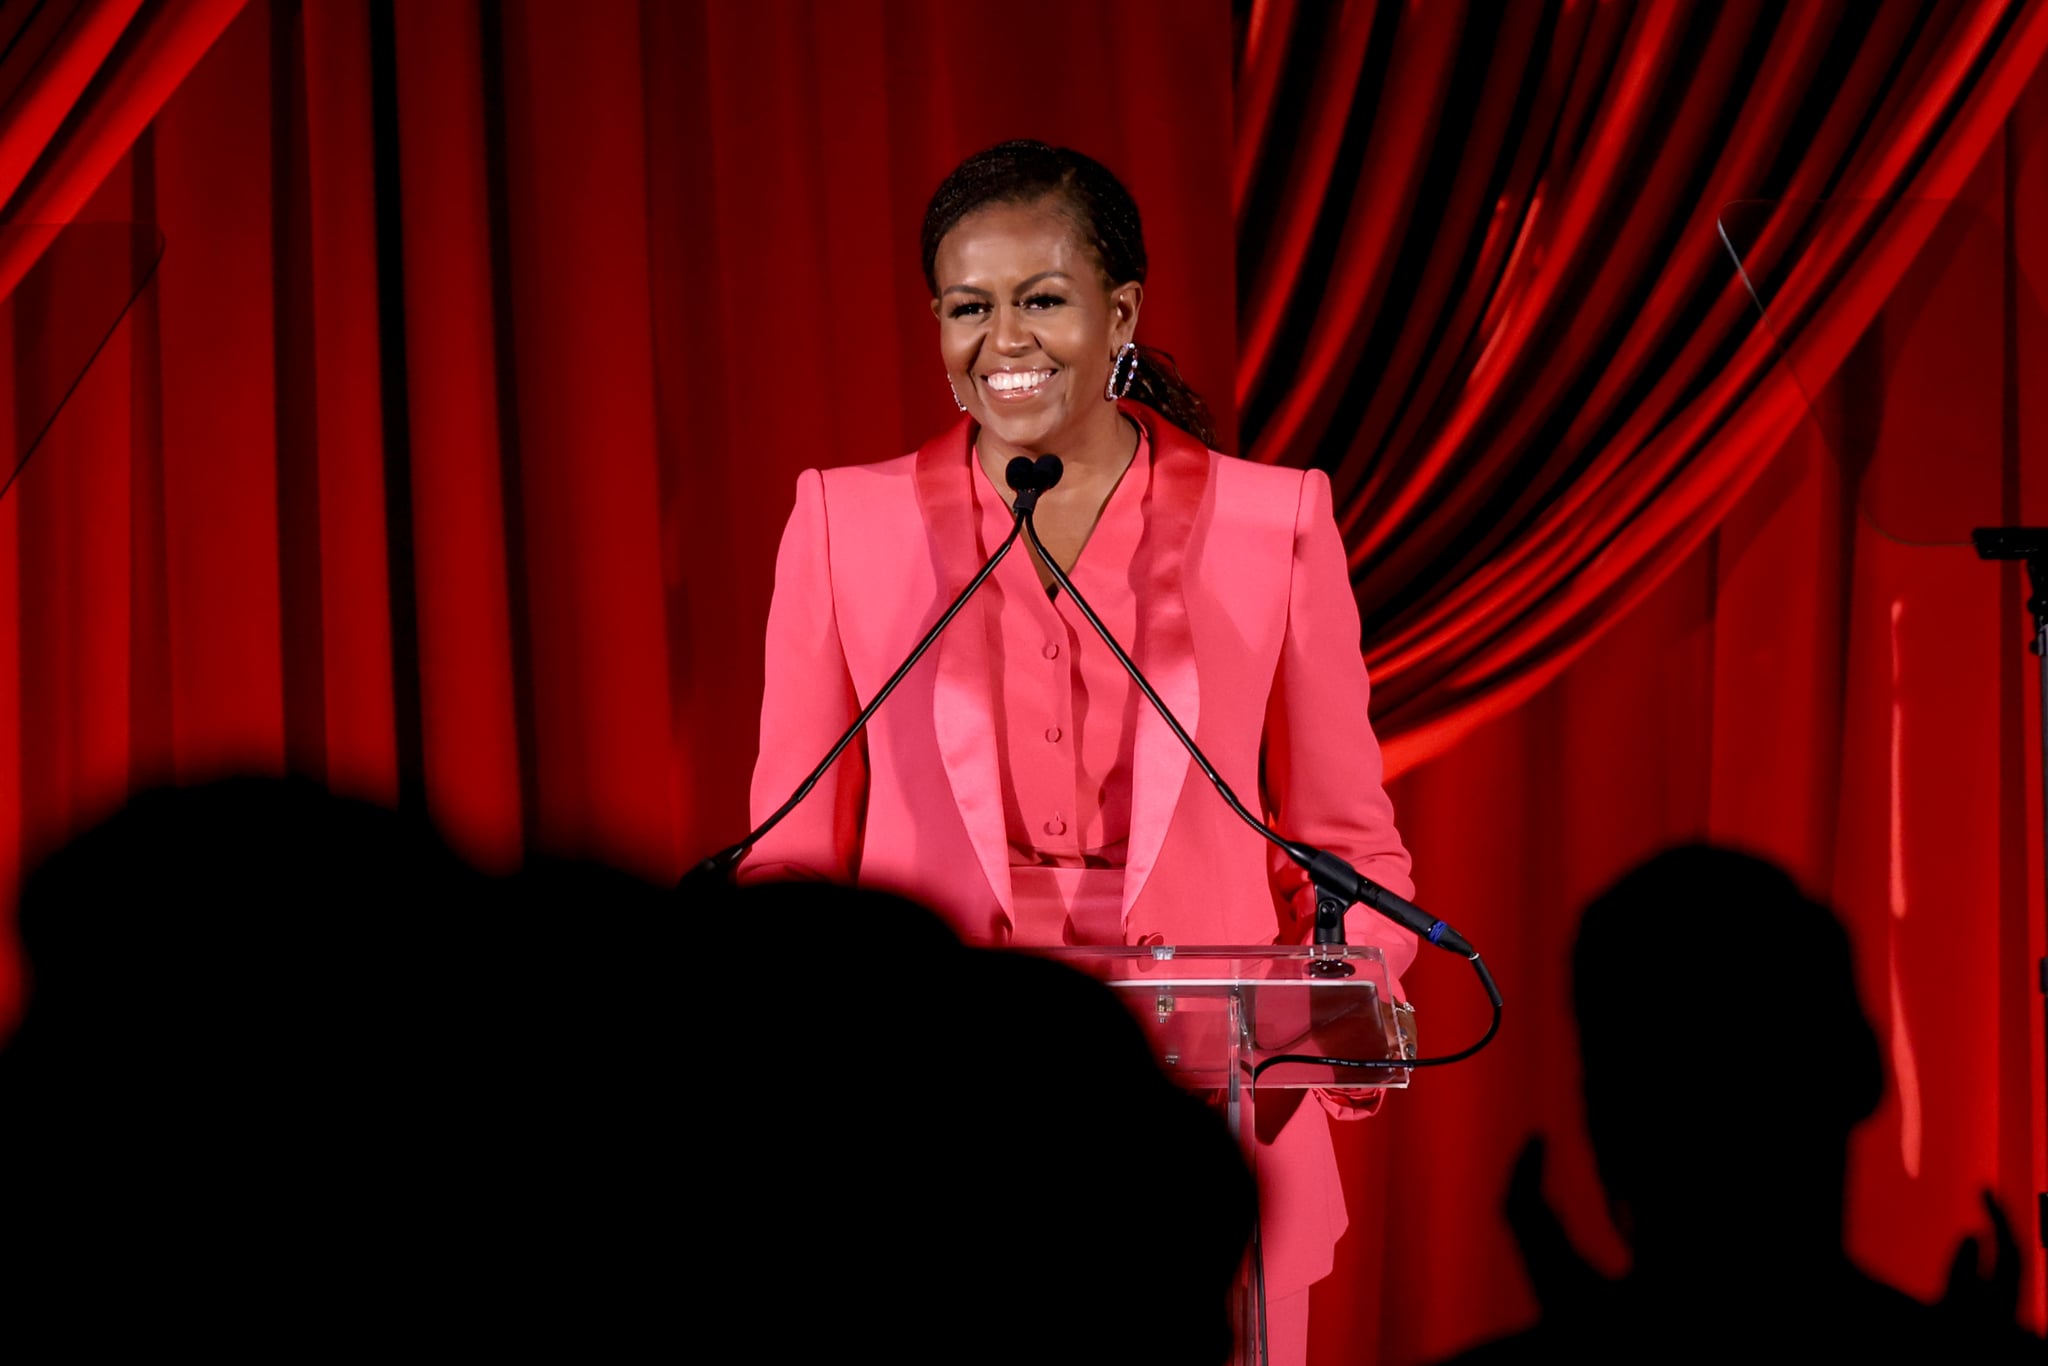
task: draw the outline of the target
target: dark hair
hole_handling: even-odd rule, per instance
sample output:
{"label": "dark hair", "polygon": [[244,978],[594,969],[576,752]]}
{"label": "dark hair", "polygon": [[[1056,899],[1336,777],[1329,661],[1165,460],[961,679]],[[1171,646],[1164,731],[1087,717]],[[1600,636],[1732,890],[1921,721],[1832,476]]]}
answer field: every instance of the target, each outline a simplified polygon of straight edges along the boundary
{"label": "dark hair", "polygon": [[[925,216],[921,239],[923,272],[935,297],[938,292],[934,263],[941,240],[964,218],[991,204],[1023,204],[1050,198],[1070,218],[1082,241],[1089,245],[1111,284],[1145,280],[1148,264],[1138,208],[1128,189],[1105,166],[1084,154],[1032,140],[1007,141],[971,156],[954,169],[934,192]],[[1217,440],[1208,406],[1180,375],[1170,354],[1140,345],[1138,370],[1129,393],[1213,449]]]}

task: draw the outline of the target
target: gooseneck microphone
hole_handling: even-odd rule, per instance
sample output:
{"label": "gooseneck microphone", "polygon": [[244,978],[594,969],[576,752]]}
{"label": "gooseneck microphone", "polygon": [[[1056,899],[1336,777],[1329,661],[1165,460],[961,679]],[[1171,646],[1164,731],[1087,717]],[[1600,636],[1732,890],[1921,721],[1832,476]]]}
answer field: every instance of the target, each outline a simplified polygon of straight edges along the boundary
{"label": "gooseneck microphone", "polygon": [[[1059,482],[1064,466],[1057,455],[1046,455],[1031,463],[1020,457],[1012,461],[1008,473],[1012,487],[1018,489],[1019,520],[1039,558],[1112,653],[1226,803],[1246,823],[1306,871],[1317,891],[1314,944],[1333,946],[1343,945],[1343,914],[1351,904],[1363,904],[1423,937],[1427,942],[1471,960],[1498,1012],[1502,1000],[1481,958],[1469,942],[1446,923],[1357,872],[1348,862],[1333,853],[1284,837],[1253,815],[1231,789],[1042,543],[1032,515],[1039,495]],[[1352,969],[1338,956],[1330,957],[1325,972],[1347,975]],[[1020,473],[1030,481],[1030,508],[1019,482]]]}
{"label": "gooseneck microphone", "polygon": [[1005,471],[1007,480],[1016,493],[1012,528],[1006,537],[821,760],[786,801],[743,839],[707,858],[688,871],[678,883],[678,891],[687,892],[729,881],[741,859],[806,797],[908,673],[1012,549],[1043,491],[1058,481],[1060,473],[1058,457],[1042,457],[1036,464],[1024,456],[1014,457]]}
{"label": "gooseneck microphone", "polygon": [[[1057,455],[1042,455],[1035,461],[1021,455],[1012,458],[1006,467],[1005,480],[1015,494],[1013,509],[1019,525],[1027,525],[1041,495],[1059,482],[1063,475],[1063,463]],[[1036,545],[1035,531],[1031,538]]]}

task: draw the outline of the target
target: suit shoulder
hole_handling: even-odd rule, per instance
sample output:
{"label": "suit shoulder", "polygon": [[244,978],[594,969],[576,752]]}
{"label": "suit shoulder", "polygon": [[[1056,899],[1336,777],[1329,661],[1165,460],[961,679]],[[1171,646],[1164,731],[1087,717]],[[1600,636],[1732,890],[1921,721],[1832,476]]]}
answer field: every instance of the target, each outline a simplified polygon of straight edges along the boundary
{"label": "suit shoulder", "polygon": [[1271,526],[1293,532],[1305,494],[1307,484],[1314,472],[1283,466],[1279,466],[1211,452],[1210,475],[1210,499],[1218,517],[1240,526]]}
{"label": "suit shoulder", "polygon": [[829,487],[856,487],[907,481],[914,475],[916,455],[913,453],[878,462],[822,468],[818,471]]}
{"label": "suit shoulder", "polygon": [[1249,483],[1263,482],[1275,484],[1298,485],[1306,471],[1289,466],[1277,465],[1211,450],[1208,454],[1213,477]]}
{"label": "suit shoulder", "polygon": [[914,456],[903,456],[880,462],[805,470],[799,480],[817,480],[827,512],[835,518],[844,513],[869,513],[915,496]]}

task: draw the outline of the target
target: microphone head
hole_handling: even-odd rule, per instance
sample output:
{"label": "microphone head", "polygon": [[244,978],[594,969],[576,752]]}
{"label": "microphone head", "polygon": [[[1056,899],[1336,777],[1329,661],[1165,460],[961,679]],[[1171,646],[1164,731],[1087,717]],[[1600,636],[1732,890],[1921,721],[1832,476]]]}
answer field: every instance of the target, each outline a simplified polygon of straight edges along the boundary
{"label": "microphone head", "polygon": [[1007,484],[1013,491],[1022,492],[1040,487],[1037,482],[1037,470],[1029,457],[1019,455],[1011,459],[1008,463],[1005,474]]}
{"label": "microphone head", "polygon": [[1042,491],[1051,489],[1059,483],[1063,474],[1063,462],[1056,454],[1046,454],[1039,457],[1034,466],[1034,470],[1038,488]]}

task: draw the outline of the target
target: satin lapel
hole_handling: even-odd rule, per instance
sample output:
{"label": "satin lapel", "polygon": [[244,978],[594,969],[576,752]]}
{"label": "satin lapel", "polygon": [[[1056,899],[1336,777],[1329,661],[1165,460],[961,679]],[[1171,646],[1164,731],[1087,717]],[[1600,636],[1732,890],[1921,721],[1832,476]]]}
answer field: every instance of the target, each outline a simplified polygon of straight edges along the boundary
{"label": "satin lapel", "polygon": [[[1186,598],[1185,557],[1209,477],[1211,456],[1201,444],[1141,405],[1126,402],[1125,410],[1144,424],[1151,440],[1154,465],[1140,556],[1146,575],[1139,587],[1140,614],[1132,656],[1189,736],[1198,735],[1200,702],[1198,677]],[[1134,744],[1131,829],[1124,881],[1123,912],[1127,932],[1130,913],[1155,864],[1191,763],[1187,751],[1148,703],[1141,707]]]}
{"label": "satin lapel", "polygon": [[[932,717],[938,745],[961,818],[998,904],[1014,919],[992,704],[986,584],[933,644],[936,666]],[[943,600],[934,609],[939,612],[975,576],[985,558],[974,535],[978,522],[970,488],[969,422],[965,418],[918,450],[915,466],[916,489]]]}

